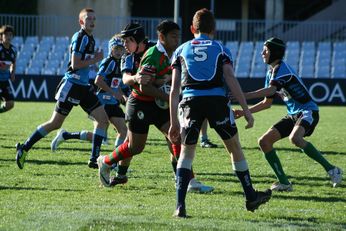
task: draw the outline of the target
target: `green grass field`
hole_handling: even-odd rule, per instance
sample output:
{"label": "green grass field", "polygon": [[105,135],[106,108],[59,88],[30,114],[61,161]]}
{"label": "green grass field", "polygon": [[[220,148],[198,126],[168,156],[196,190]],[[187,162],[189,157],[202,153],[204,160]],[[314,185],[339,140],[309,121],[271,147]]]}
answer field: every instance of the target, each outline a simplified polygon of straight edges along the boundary
{"label": "green grass field", "polygon": [[[130,168],[129,183],[112,188],[104,188],[100,187],[96,170],[88,169],[87,162],[91,148],[91,143],[79,141],[70,141],[62,144],[56,153],[50,152],[50,142],[57,132],[53,132],[36,144],[30,152],[23,171],[17,167],[15,161],[15,142],[23,142],[39,124],[49,119],[54,107],[54,103],[29,103],[17,102],[13,110],[0,115],[0,230],[346,230],[346,183],[337,188],[332,188],[326,173],[323,168],[285,140],[278,142],[276,146],[281,161],[294,186],[294,191],[289,193],[273,193],[272,200],[254,213],[244,210],[244,200],[240,184],[231,171],[230,159],[213,130],[209,130],[210,139],[220,145],[218,149],[202,149],[198,147],[194,167],[198,179],[204,183],[216,187],[212,194],[187,194],[187,211],[191,218],[187,219],[173,219],[172,215],[175,207],[175,193],[173,175],[165,140],[155,127],[151,129],[147,145],[143,153],[135,157]],[[255,187],[261,190],[268,188],[275,179],[274,175],[257,146],[257,139],[275,122],[285,114],[285,106],[275,106],[270,110],[255,114],[255,127],[249,130],[244,129],[244,119],[239,120],[238,124],[241,140],[249,165]],[[345,107],[321,107],[320,122],[313,136],[307,139],[323,152],[328,160],[346,170],[346,111]],[[92,123],[81,109],[77,106],[62,126],[69,131],[77,131],[83,129],[92,130]],[[112,145],[102,146],[102,154],[108,154],[112,149]],[[109,129],[108,133],[113,144],[115,136],[113,130]]]}

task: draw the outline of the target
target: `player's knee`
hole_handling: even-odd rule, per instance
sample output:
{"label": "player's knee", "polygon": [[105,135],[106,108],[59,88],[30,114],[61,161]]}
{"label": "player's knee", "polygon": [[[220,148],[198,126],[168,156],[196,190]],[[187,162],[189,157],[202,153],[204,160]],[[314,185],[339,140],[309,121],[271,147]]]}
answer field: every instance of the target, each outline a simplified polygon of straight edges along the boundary
{"label": "player's knee", "polygon": [[141,153],[144,149],[144,145],[138,145],[130,147],[130,151],[132,155],[136,155]]}
{"label": "player's knee", "polygon": [[264,136],[260,137],[258,140],[258,144],[262,150],[266,150],[271,146],[272,146],[271,142]]}
{"label": "player's knee", "polygon": [[289,138],[290,142],[296,146],[299,147],[303,146],[302,145],[303,139],[301,137],[293,135],[290,135]]}

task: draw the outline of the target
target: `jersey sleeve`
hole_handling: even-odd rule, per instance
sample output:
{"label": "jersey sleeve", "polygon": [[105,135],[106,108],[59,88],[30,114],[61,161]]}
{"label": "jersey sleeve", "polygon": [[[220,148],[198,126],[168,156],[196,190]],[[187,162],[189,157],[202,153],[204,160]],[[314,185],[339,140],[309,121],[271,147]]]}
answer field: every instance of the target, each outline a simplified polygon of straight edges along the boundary
{"label": "jersey sleeve", "polygon": [[126,54],[128,55],[124,55],[121,60],[121,70],[122,74],[124,72],[132,72],[133,70],[133,55],[131,54]]}
{"label": "jersey sleeve", "polygon": [[108,75],[114,70],[115,66],[115,62],[110,60],[106,58],[107,59],[103,59],[99,67],[99,71],[98,71],[97,75],[99,75],[103,77],[106,77]]}
{"label": "jersey sleeve", "polygon": [[88,43],[88,36],[85,35],[80,37],[78,33],[73,36],[71,45],[72,47],[72,54],[79,55],[77,56],[82,56],[82,55],[85,50],[86,46]]}

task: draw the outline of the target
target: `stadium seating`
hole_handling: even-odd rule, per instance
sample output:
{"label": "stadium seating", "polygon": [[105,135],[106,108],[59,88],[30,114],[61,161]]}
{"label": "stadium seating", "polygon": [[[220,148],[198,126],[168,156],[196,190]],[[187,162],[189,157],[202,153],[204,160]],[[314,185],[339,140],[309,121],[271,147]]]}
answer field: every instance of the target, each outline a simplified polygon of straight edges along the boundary
{"label": "stadium seating", "polygon": [[[288,41],[285,57],[285,61],[293,67],[302,78],[346,78],[346,42],[342,41],[334,42],[319,42],[307,41],[303,42],[293,41]],[[49,36],[44,36],[40,38],[37,36],[29,36],[25,38],[21,36],[16,36],[12,42],[16,47],[18,52],[16,74],[26,74],[63,75],[67,68],[69,56],[68,50],[70,41],[70,38],[66,36],[57,37]],[[261,54],[263,46],[263,41],[254,42],[250,41],[238,42],[240,41],[225,41],[225,46],[230,49],[234,62],[236,76],[240,78],[261,78],[265,76],[267,66],[263,64]],[[95,38],[96,49],[103,49],[105,58],[108,54],[108,39],[103,39]]]}

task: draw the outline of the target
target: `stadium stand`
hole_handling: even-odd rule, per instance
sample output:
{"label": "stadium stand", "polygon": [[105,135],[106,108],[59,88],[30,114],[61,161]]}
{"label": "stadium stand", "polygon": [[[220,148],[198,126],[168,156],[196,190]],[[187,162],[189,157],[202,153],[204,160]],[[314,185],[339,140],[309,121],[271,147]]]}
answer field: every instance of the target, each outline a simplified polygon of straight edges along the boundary
{"label": "stadium stand", "polygon": [[[346,42],[319,42],[307,41],[303,42],[293,41],[288,41],[285,57],[286,62],[290,64],[303,78],[346,78]],[[65,36],[61,37],[45,36],[40,38],[37,36],[29,36],[25,38],[21,36],[17,36],[13,39],[13,43],[17,48],[18,53],[16,71],[17,74],[57,75],[62,76],[67,69],[69,54],[68,55],[69,37]],[[263,45],[263,41],[259,41],[255,42],[249,41],[240,42],[236,41],[227,41],[223,44],[231,50],[233,56],[236,76],[240,78],[260,78],[265,76],[266,67],[263,63],[261,55]],[[96,48],[103,49],[105,57],[108,55],[108,39],[103,40],[96,37]]]}

